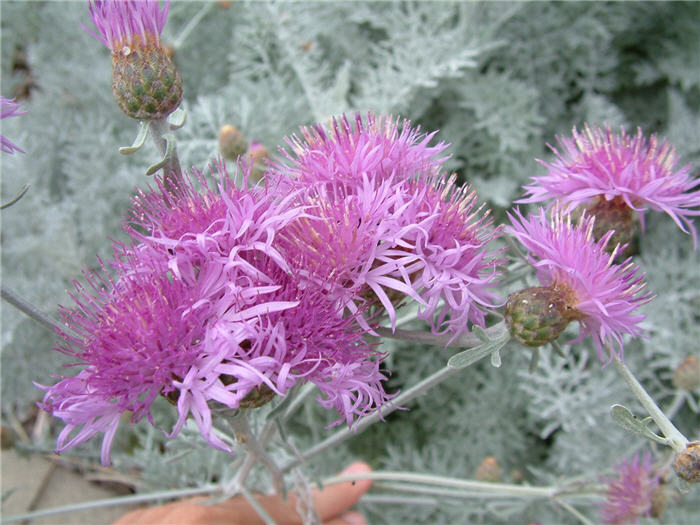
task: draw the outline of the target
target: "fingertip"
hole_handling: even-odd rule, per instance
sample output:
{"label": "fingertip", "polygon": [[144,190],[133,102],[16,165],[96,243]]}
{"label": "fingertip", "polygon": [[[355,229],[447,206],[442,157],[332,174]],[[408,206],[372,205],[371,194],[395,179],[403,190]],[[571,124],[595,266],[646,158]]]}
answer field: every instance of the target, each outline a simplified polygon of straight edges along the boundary
{"label": "fingertip", "polygon": [[[339,476],[350,476],[354,474],[360,474],[369,473],[373,470],[367,463],[359,461],[361,462],[355,462],[346,467],[343,471],[339,473]],[[367,478],[366,480],[359,480],[351,482],[353,487],[360,493],[364,493],[370,489],[373,481]]]}

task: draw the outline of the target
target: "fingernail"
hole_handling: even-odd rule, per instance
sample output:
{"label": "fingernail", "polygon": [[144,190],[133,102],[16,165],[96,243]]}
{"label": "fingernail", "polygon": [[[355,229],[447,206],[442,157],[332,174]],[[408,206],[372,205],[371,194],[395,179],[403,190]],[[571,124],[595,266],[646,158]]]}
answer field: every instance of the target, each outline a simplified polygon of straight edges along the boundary
{"label": "fingernail", "polygon": [[343,514],[340,518],[346,522],[350,525],[368,525],[363,515],[357,512],[348,512],[350,513]]}

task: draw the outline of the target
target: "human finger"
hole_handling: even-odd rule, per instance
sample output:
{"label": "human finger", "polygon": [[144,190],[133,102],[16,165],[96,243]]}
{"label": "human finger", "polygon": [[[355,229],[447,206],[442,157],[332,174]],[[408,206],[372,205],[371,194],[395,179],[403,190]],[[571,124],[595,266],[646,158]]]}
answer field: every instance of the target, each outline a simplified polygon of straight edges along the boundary
{"label": "human finger", "polygon": [[324,525],[368,525],[363,515],[358,512],[348,512],[336,518],[334,518],[329,521],[324,522]]}
{"label": "human finger", "polygon": [[[313,496],[314,507],[318,515],[323,522],[336,518],[352,506],[368,491],[372,484],[371,480],[359,480],[355,482],[347,482],[328,485],[321,490],[313,489]],[[302,520],[296,510],[298,498],[296,494],[291,493],[285,502],[279,495],[260,496],[256,498],[261,505],[274,521],[282,525],[302,525]],[[239,506],[235,509],[237,522],[254,525],[260,525],[264,523],[256,511],[249,505],[244,508]],[[371,472],[371,468],[365,463],[360,462],[351,464],[338,475],[347,475]],[[347,525],[341,521],[340,525]]]}
{"label": "human finger", "polygon": [[[258,513],[245,498],[239,496],[214,505],[207,505],[208,497],[199,497],[131,512],[120,518],[112,525],[180,525],[265,525]],[[371,486],[371,480],[360,480],[356,482],[348,482],[325,486],[323,490],[313,490],[314,507],[321,520],[325,522],[335,518],[354,505]],[[257,496],[257,500],[274,521],[282,525],[302,525],[302,520],[296,509],[298,499],[295,493],[290,495],[285,501],[279,495]],[[350,465],[338,475],[369,472],[371,468],[367,464],[358,462]],[[355,524],[345,520],[337,521],[338,525]],[[357,513],[348,513],[351,520],[355,514],[362,517]]]}

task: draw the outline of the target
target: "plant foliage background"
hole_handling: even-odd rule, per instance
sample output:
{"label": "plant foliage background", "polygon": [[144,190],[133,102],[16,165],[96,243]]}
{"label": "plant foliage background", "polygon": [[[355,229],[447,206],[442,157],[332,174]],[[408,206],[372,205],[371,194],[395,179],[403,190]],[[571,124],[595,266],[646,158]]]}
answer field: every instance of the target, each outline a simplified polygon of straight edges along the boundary
{"label": "plant foliage background", "polygon": [[[397,2],[251,2],[215,3],[189,35],[177,40],[204,3],[173,2],[163,41],[176,44],[175,58],[184,80],[188,123],[176,134],[182,166],[204,168],[216,155],[219,127],[230,123],[272,151],[300,126],[354,110],[399,114],[451,144],[449,167],[474,186],[501,219],[529,177],[542,171],[535,158],[551,158],[545,144],[585,122],[641,129],[667,137],[686,161],[700,167],[700,2],[549,3]],[[148,148],[126,158],[117,149],[132,142],[137,124],[122,114],[112,100],[109,52],[78,26],[89,22],[86,2],[2,2],[2,94],[21,97],[27,116],[2,121],[2,132],[27,152],[2,157],[2,202],[30,183],[31,189],[19,202],[2,213],[2,281],[45,311],[55,313],[57,303],[70,304],[65,291],[85,266],[96,266],[96,255],[107,255],[108,238],[121,238],[120,222],[135,188],[150,183],[143,170],[157,155]],[[513,343],[503,349],[500,369],[484,362],[438,387],[412,405],[302,467],[309,479],[335,472],[355,457],[379,468],[471,477],[485,456],[497,458],[505,479],[543,485],[579,475],[598,480],[624,457],[648,444],[618,428],[607,415],[613,402],[639,408],[612,369],[601,369],[591,348],[577,344],[562,358],[544,351],[536,371],[528,373],[529,352]],[[689,239],[666,218],[649,217],[640,262],[657,297],[646,307],[648,338],[626,345],[626,361],[663,407],[681,397],[675,422],[686,435],[698,436],[698,391],[681,394],[670,384],[673,371],[688,354],[698,355],[700,336],[700,259]],[[223,478],[235,468],[226,455],[203,445],[196,429],[171,443],[148,424],[121,428],[114,451],[114,465],[137,491],[194,486]],[[61,363],[51,334],[4,303],[2,307],[2,424],[10,420],[31,424],[41,392],[31,382],[50,384]],[[568,523],[574,519],[547,505],[439,499],[409,506],[400,500],[377,498],[363,507],[373,523]],[[406,388],[442,366],[454,351],[387,341],[392,389]],[[279,445],[277,455],[287,458],[330,435],[330,417],[311,398],[287,426],[287,443]],[[666,523],[697,523],[700,507],[697,491],[681,496],[666,511]],[[50,452],[54,437],[49,433],[28,448]],[[94,443],[71,453],[90,460],[99,456]],[[165,401],[158,418],[174,417]],[[594,505],[582,510],[596,520]]]}

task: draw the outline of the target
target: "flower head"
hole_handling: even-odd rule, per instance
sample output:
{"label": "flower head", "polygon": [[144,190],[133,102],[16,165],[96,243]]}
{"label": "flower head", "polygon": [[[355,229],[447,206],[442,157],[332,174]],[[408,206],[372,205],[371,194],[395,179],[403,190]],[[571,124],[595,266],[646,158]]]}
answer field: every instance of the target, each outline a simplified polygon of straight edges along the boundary
{"label": "flower head", "polygon": [[113,94],[121,110],[127,115],[136,119],[162,119],[174,111],[180,104],[183,92],[182,79],[171,57],[161,45],[160,36],[167,19],[169,4],[167,0],[163,9],[160,8],[158,0],[95,0],[89,4],[92,21],[99,32],[96,34],[86,28],[93,36],[112,51],[112,60]]}
{"label": "flower head", "polygon": [[378,117],[369,113],[363,121],[362,115],[356,114],[353,124],[346,116],[334,120],[331,126],[327,128],[320,124],[301,129],[301,138],[294,136],[286,139],[292,151],[284,153],[291,165],[277,164],[270,175],[280,177],[294,184],[311,185],[319,183],[344,184],[362,184],[362,177],[377,178],[381,180],[392,177],[397,181],[436,172],[447,157],[438,158],[448,145],[441,143],[429,145],[436,132],[425,134],[420,132],[420,128],[412,128],[407,120],[400,129],[400,120],[389,117]]}
{"label": "flower head", "polygon": [[640,462],[638,454],[629,462],[622,462],[618,468],[618,477],[608,481],[607,500],[601,508],[601,518],[604,523],[613,525],[636,524],[641,516],[649,517],[652,513],[653,496],[660,483],[659,476],[652,473],[651,462],[651,456],[647,453]]}
{"label": "flower head", "polygon": [[[53,387],[43,387],[47,392],[40,407],[67,422],[58,439],[57,452],[82,443],[99,432],[105,432],[102,453],[102,463],[108,463],[111,444],[121,413],[132,410],[132,421],[136,422],[149,413],[150,406],[159,394],[168,395],[174,390],[173,379],[184,376],[197,357],[196,342],[202,338],[205,318],[203,309],[193,308],[196,298],[194,292],[179,282],[170,280],[164,275],[144,273],[123,276],[120,280],[102,279],[92,273],[86,273],[88,289],[77,283],[73,298],[77,306],[73,311],[62,307],[61,314],[68,330],[61,333],[64,343],[59,350],[78,359],[86,368],[74,377],[65,377]],[[78,428],[76,435],[70,436]]]}
{"label": "flower head", "polygon": [[571,138],[557,137],[561,150],[550,146],[557,158],[551,163],[540,161],[548,170],[547,175],[533,177],[531,184],[525,186],[526,196],[520,203],[541,202],[552,198],[568,206],[568,212],[576,206],[615,202],[638,212],[641,221],[647,208],[667,213],[683,231],[692,233],[695,242],[697,242],[696,230],[690,217],[699,215],[700,197],[700,179],[691,179],[690,166],[677,167],[678,158],[673,148],[665,141],[661,141],[654,135],[647,139],[639,128],[635,136],[627,135],[623,128],[618,136],[609,127],[604,130],[586,125],[581,133],[574,127]]}
{"label": "flower head", "polygon": [[89,7],[91,19],[99,34],[96,34],[86,28],[95,38],[107,47],[114,53],[121,53],[124,47],[134,47],[151,42],[160,47],[160,36],[167,19],[169,8],[169,0],[166,0],[163,9],[159,5],[159,0],[95,0],[89,2]]}
{"label": "flower head", "polygon": [[[428,321],[435,332],[458,335],[468,329],[468,322],[483,324],[485,315],[482,308],[491,306],[495,297],[489,290],[495,278],[496,259],[485,245],[498,234],[482,207],[476,207],[476,195],[468,187],[457,189],[454,178],[446,176],[440,169],[444,158],[436,157],[447,147],[443,143],[428,145],[434,134],[421,134],[406,121],[399,132],[398,121],[369,114],[364,121],[358,114],[353,125],[345,116],[334,121],[330,130],[320,126],[302,129],[303,141],[294,136],[288,141],[293,151],[286,154],[290,165],[275,164],[267,178],[278,182],[281,189],[295,188],[299,190],[298,204],[305,207],[305,217],[287,227],[279,238],[290,263],[311,281],[322,282],[330,294],[353,314],[363,302],[378,308],[366,310],[370,315],[383,310],[394,327],[398,306],[409,298],[419,303],[419,317]],[[370,333],[369,319],[357,318]]]}
{"label": "flower head", "polygon": [[490,212],[483,204],[479,205],[476,193],[469,185],[457,186],[455,175],[436,174],[425,178],[408,181],[406,193],[414,197],[399,215],[405,228],[410,228],[405,238],[413,244],[413,251],[424,265],[413,274],[412,284],[426,303],[418,307],[418,318],[428,321],[434,333],[449,333],[456,336],[468,331],[468,322],[485,327],[485,309],[494,307],[499,299],[492,290],[500,274],[496,268],[501,261],[498,250],[490,250],[487,245],[501,234],[500,228],[493,228]]}
{"label": "flower head", "polygon": [[557,209],[552,211],[550,220],[542,208],[538,215],[531,214],[527,220],[518,210],[509,215],[512,225],[505,230],[513,236],[529,251],[531,264],[536,268],[538,278],[542,285],[555,290],[570,320],[578,320],[581,327],[580,336],[572,342],[579,341],[590,334],[602,362],[605,358],[604,346],[609,346],[610,358],[616,353],[621,356],[623,349],[622,334],[641,335],[639,323],[644,319],[643,315],[635,313],[637,308],[651,299],[651,294],[643,292],[643,275],[638,275],[638,267],[629,259],[620,264],[614,264],[617,248],[610,254],[605,251],[613,232],[609,232],[597,242],[592,235],[595,218],[584,215],[577,224],[573,224],[570,216]]}
{"label": "flower head", "polygon": [[[14,99],[9,99],[4,97],[0,97],[0,120],[21,115],[26,114],[26,111],[22,110],[19,104],[14,101]],[[24,151],[6,138],[0,134],[0,148],[3,152],[12,154],[15,150],[24,153]]]}
{"label": "flower head", "polygon": [[47,390],[42,407],[67,422],[58,442],[58,451],[77,445],[103,431],[102,459],[106,464],[120,414],[129,409],[134,421],[150,415],[150,406],[161,395],[177,406],[178,419],[168,437],[175,437],[190,416],[206,440],[216,448],[231,451],[214,431],[212,407],[235,409],[286,394],[299,381],[312,381],[320,387],[323,406],[336,408],[349,425],[355,416],[369,412],[388,399],[381,382],[386,378],[379,370],[380,355],[363,338],[364,333],[323,288],[304,285],[277,245],[276,237],[283,228],[301,216],[303,209],[292,205],[294,194],[284,199],[262,187],[238,189],[221,163],[212,184],[201,172],[172,194],[162,187],[137,195],[127,230],[132,244],[115,243],[113,266],[117,277],[102,279],[87,273],[88,290],[77,284],[76,310],[62,310],[68,329],[61,335],[66,343],[59,349],[79,360],[74,364],[86,367],[74,377],[67,377]]}

